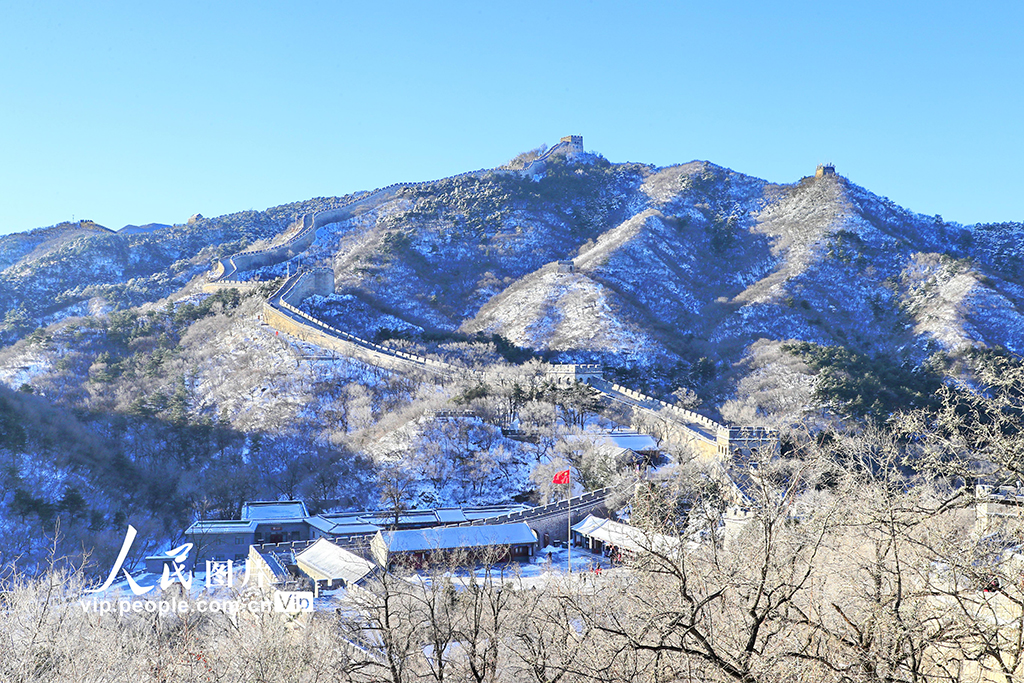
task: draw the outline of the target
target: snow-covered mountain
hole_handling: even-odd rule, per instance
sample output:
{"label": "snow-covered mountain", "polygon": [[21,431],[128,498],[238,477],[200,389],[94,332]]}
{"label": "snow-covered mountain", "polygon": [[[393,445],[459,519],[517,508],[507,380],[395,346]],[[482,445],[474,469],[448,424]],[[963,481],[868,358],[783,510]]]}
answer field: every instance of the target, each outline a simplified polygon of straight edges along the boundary
{"label": "snow-covered mountain", "polygon": [[[405,477],[431,478],[432,503],[459,502],[443,496],[527,493],[529,460],[554,456],[559,438],[556,402],[534,394],[515,410],[547,436],[531,447],[505,440],[492,426],[509,415],[509,386],[536,386],[536,367],[503,363],[538,356],[550,361],[600,362],[610,378],[661,398],[673,394],[704,402],[698,410],[726,421],[789,425],[828,404],[822,367],[836,358],[916,386],[917,379],[967,374],[979,349],[1024,352],[1024,225],[959,225],[908,211],[836,174],[825,172],[780,185],[700,161],[667,167],[610,163],[596,154],[578,153],[531,162],[530,154],[506,168],[398,187],[317,230],[313,244],[292,259],[233,275],[239,280],[272,280],[298,269],[325,266],[334,270],[336,293],[304,300],[305,311],[357,336],[477,367],[473,381],[433,379],[375,368],[279,334],[260,322],[261,303],[274,286],[238,293],[201,294],[212,261],[246,249],[280,243],[300,231],[304,214],[344,206],[352,197],[320,198],[258,211],[112,231],[84,220],[0,238],[0,304],[4,313],[0,359],[0,449],[7,463],[0,489],[10,513],[0,524],[0,551],[63,514],[76,519],[78,539],[97,537],[144,515],[153,535],[171,538],[190,516],[230,514],[246,496],[302,496],[328,507],[370,502],[395,463],[406,463]],[[416,443],[447,428],[453,434],[449,468],[413,457]],[[449,428],[432,414],[455,407],[473,413],[472,424]],[[63,453],[50,433],[57,423],[76,446]],[[500,469],[503,485],[489,489],[484,482]],[[876,417],[891,404],[870,400]],[[379,444],[398,444],[382,457]]]}
{"label": "snow-covered mountain", "polygon": [[[1004,347],[1015,353],[1024,350],[1020,253],[1024,232],[1020,224],[962,226],[908,211],[832,172],[786,185],[773,184],[700,161],[661,169],[635,164],[611,164],[589,155],[573,162],[554,163],[537,176],[501,173],[429,183],[404,190],[367,213],[322,229],[306,261],[334,267],[338,287],[336,321],[349,302],[359,300],[366,316],[383,320],[377,327],[499,334],[516,344],[547,352],[552,360],[594,360],[624,371],[643,366],[662,379],[675,367],[671,380],[651,386],[666,390],[697,362],[710,362],[729,379],[714,391],[725,398],[740,378],[728,370],[747,361],[754,343],[801,340],[919,363],[938,351],[956,356],[968,347]],[[287,264],[255,274],[284,273]],[[330,301],[317,312],[331,317]]]}

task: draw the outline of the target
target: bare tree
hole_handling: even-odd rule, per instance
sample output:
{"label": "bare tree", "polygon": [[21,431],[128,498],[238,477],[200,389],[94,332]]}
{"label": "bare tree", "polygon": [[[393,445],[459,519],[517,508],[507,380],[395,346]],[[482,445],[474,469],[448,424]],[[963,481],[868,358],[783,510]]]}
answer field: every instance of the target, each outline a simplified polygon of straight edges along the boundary
{"label": "bare tree", "polygon": [[580,647],[591,632],[581,628],[579,604],[582,602],[572,583],[562,582],[547,586],[542,590],[525,590],[515,593],[512,612],[526,616],[516,620],[507,640],[510,680],[529,680],[538,683],[559,683],[572,679],[572,672],[581,668],[583,652]]}
{"label": "bare tree", "polygon": [[403,512],[407,509],[413,493],[415,481],[409,473],[396,464],[387,464],[380,467],[378,471],[378,483],[380,499],[385,508],[393,519],[393,526],[397,527]]}
{"label": "bare tree", "polygon": [[618,581],[605,581],[574,607],[588,628],[601,636],[606,657],[592,662],[594,675],[635,670],[638,656],[654,658],[669,680],[688,667],[696,667],[703,678],[750,682],[771,679],[770,673],[789,659],[788,651],[795,634],[787,615],[809,590],[816,565],[841,517],[837,500],[814,511],[796,524],[790,523],[789,508],[802,483],[801,477],[791,477],[779,488],[772,463],[760,463],[760,476],[749,491],[755,506],[745,532],[725,551],[712,543],[687,543],[685,538],[648,532],[641,543],[644,550],[633,557],[631,575]]}

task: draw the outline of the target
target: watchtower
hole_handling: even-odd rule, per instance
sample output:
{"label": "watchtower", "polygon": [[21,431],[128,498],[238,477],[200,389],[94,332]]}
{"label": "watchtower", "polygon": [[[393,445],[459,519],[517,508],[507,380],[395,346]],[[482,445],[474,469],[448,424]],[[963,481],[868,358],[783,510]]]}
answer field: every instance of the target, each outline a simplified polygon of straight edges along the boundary
{"label": "watchtower", "polygon": [[583,135],[570,135],[561,138],[560,142],[567,143],[571,147],[567,151],[579,153],[584,152],[583,139]]}
{"label": "watchtower", "polygon": [[816,170],[815,177],[818,178],[829,175],[835,175],[835,169],[834,164],[830,163],[820,164],[818,165]]}

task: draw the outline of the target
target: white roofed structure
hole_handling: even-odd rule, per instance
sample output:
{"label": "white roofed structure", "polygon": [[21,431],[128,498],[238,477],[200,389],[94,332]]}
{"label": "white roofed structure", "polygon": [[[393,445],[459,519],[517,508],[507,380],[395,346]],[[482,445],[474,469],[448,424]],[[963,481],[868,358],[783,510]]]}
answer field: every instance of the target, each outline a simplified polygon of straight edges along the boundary
{"label": "white roofed structure", "polygon": [[504,546],[510,547],[510,557],[530,557],[533,553],[538,539],[528,524],[521,522],[512,524],[440,527],[377,532],[370,545],[374,558],[379,564],[386,566],[398,556],[412,557],[416,562],[424,562],[431,554],[457,551],[471,551]]}
{"label": "white roofed structure", "polygon": [[681,546],[680,539],[672,536],[646,531],[640,528],[592,515],[588,515],[585,519],[573,526],[572,531],[586,539],[590,550],[596,552],[601,552],[607,547],[637,555],[649,552],[672,554],[678,551]]}
{"label": "white roofed structure", "polygon": [[620,431],[612,431],[605,434],[606,439],[616,446],[622,448],[631,450],[638,453],[659,451],[659,447],[656,439],[649,435],[632,432]]}
{"label": "white roofed structure", "polygon": [[379,526],[363,522],[356,518],[330,519],[322,515],[306,518],[306,523],[317,532],[314,537],[334,536],[371,535],[380,530]]}
{"label": "white roofed structure", "polygon": [[242,520],[293,519],[303,519],[310,516],[303,501],[295,500],[288,501],[250,501],[243,504],[241,516]]}
{"label": "white roofed structure", "polygon": [[295,555],[296,564],[308,575],[319,583],[324,582],[331,588],[339,583],[342,587],[358,583],[371,573],[375,567],[373,563],[321,537],[307,548]]}
{"label": "white roofed structure", "polygon": [[658,458],[661,451],[657,440],[649,435],[627,430],[613,430],[607,431],[587,432],[565,436],[566,442],[578,444],[591,444],[594,449],[608,458],[619,462],[632,461],[636,464],[644,463],[650,465]]}
{"label": "white roofed structure", "polygon": [[187,535],[251,533],[254,532],[258,525],[258,521],[238,520],[201,520],[195,522],[189,526],[185,533]]}

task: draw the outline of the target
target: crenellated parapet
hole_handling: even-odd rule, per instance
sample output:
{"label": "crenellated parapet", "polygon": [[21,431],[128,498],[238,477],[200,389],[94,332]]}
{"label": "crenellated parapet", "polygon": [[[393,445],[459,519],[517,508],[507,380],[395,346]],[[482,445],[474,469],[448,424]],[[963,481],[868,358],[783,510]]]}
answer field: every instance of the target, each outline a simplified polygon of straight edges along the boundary
{"label": "crenellated parapet", "polygon": [[552,364],[546,367],[545,376],[557,384],[572,384],[576,382],[589,383],[595,380],[603,380],[603,366],[599,364]]}

